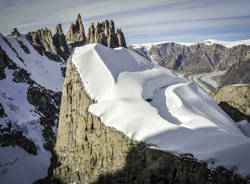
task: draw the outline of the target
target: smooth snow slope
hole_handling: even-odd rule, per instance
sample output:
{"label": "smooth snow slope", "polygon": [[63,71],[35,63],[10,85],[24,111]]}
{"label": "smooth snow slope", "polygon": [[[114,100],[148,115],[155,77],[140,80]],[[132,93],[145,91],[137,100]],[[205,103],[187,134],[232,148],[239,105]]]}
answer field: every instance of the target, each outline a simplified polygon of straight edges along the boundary
{"label": "smooth snow slope", "polygon": [[154,148],[163,150],[174,151],[180,153],[192,153],[196,158],[207,161],[213,167],[221,164],[230,169],[235,166],[242,175],[246,175],[250,174],[250,139],[243,135],[239,128],[235,126],[233,121],[227,116],[207,94],[193,83],[189,82],[184,78],[167,69],[156,65],[131,51],[124,48],[111,49],[98,44],[92,44],[77,48],[76,47],[72,60],[79,73],[85,88],[90,97],[98,102],[89,106],[89,111],[100,118],[105,125],[116,128],[128,136],[139,141],[145,141],[155,145]]}

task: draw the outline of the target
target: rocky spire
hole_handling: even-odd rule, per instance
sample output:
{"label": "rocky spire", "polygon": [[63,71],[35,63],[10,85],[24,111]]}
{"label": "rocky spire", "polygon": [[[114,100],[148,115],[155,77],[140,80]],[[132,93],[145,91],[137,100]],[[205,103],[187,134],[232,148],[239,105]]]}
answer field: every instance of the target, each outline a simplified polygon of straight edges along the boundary
{"label": "rocky spire", "polygon": [[89,28],[88,31],[87,38],[87,42],[90,43],[94,43],[95,41],[95,30],[94,23],[92,23]]}
{"label": "rocky spire", "polygon": [[13,30],[10,34],[6,35],[9,37],[14,36],[18,36],[19,38],[20,35],[19,30],[18,32],[17,28],[13,28]]}
{"label": "rocky spire", "polygon": [[115,32],[115,28],[113,20],[107,21],[109,20],[105,20],[105,21],[101,23],[97,23],[96,28],[92,22],[92,25],[89,27],[87,39],[87,43],[99,43],[111,48],[120,47],[126,47],[126,43],[125,38],[123,33],[120,28],[117,31],[117,35]]}
{"label": "rocky spire", "polygon": [[72,23],[66,36],[67,43],[68,42],[69,42],[73,43],[77,45],[83,45],[85,43],[86,39],[86,38],[83,25],[82,22],[81,16],[82,15],[78,14],[77,19],[74,25],[73,23]]}
{"label": "rocky spire", "polygon": [[125,38],[123,33],[121,29],[117,29],[117,36],[118,46],[121,47],[127,47],[126,44]]}
{"label": "rocky spire", "polygon": [[54,45],[56,48],[57,53],[65,60],[67,60],[67,59],[70,54],[66,40],[65,36],[63,32],[62,25],[60,24],[58,24],[55,29],[55,34],[53,36],[53,41]]}
{"label": "rocky spire", "polygon": [[53,39],[51,31],[47,28],[43,29],[40,29],[36,31],[32,32],[30,32],[27,34],[26,35],[27,38],[34,47],[41,55],[45,54],[48,58],[59,62],[60,61],[61,61],[60,57],[58,55],[57,50],[53,42]]}

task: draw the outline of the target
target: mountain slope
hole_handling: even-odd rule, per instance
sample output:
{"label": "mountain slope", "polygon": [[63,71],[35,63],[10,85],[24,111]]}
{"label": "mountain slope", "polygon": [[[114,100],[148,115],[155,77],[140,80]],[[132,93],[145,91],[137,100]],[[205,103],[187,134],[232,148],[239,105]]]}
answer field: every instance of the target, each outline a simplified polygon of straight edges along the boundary
{"label": "mountain slope", "polygon": [[248,61],[250,57],[250,51],[249,40],[234,42],[224,42],[213,40],[208,40],[202,43],[189,43],[191,44],[167,42],[137,45],[132,45],[130,48],[145,57],[160,65],[175,71],[180,72],[186,74],[191,74],[208,73],[216,71],[229,71],[226,75],[221,77],[222,80],[220,85],[230,84],[237,83],[249,83],[249,74],[242,68],[248,67],[249,63]]}
{"label": "mountain slope", "polygon": [[[244,176],[249,175],[250,169],[246,161],[250,160],[248,152],[250,141],[224,112],[218,107],[214,101],[193,83],[164,68],[158,66],[138,55],[124,48],[110,49],[98,44],[92,44],[76,48],[71,61],[68,62],[66,78],[64,86],[57,142],[55,149],[54,161],[51,170],[51,176],[63,182],[98,182],[100,174],[105,178],[107,174],[111,174],[109,181],[117,182],[116,172],[129,172],[125,177],[120,176],[121,181],[136,181],[141,174],[148,171],[143,170],[135,177],[126,167],[131,147],[131,141],[136,144],[141,141],[145,142],[151,146],[145,149],[162,150],[164,155],[165,150],[181,153],[192,153],[194,157],[206,161],[212,169],[222,164],[229,169],[234,168]],[[209,171],[202,170],[196,174],[202,179],[198,181],[190,174],[189,165],[185,165],[182,177],[177,177],[177,182],[186,182],[193,179],[193,183],[205,183],[209,181],[208,176]],[[157,164],[144,158],[149,162],[145,168]],[[138,162],[143,156],[138,156]],[[200,166],[194,165],[195,170]],[[180,166],[173,165],[173,169]],[[227,181],[234,180],[227,177]],[[87,167],[88,162],[92,167]],[[159,159],[166,160],[160,156]],[[142,167],[139,162],[138,167]],[[203,171],[208,174],[203,175]],[[169,171],[169,175],[174,174]],[[135,154],[139,154],[136,150]]]}
{"label": "mountain slope", "polygon": [[1,76],[0,81],[0,102],[2,110],[5,114],[0,116],[0,149],[1,161],[0,173],[1,182],[7,183],[32,183],[36,180],[47,175],[47,170],[50,164],[50,158],[52,149],[53,149],[56,137],[56,126],[58,118],[62,84],[64,79],[62,75],[61,68],[65,66],[65,62],[58,62],[51,60],[46,56],[39,53],[24,35],[19,33],[6,37],[0,34]]}
{"label": "mountain slope", "polygon": [[[0,180],[6,184],[25,183],[32,183],[41,178],[47,176],[47,170],[50,164],[50,156],[53,151],[56,138],[62,87],[65,75],[66,65],[65,65],[73,46],[77,46],[77,44],[86,44],[86,39],[80,15],[77,19],[77,24],[70,28],[69,32],[73,32],[68,36],[64,35],[61,23],[56,26],[54,34],[47,28],[31,32],[24,35],[18,32],[16,28],[6,37],[0,34],[0,155],[2,159],[0,162]],[[93,42],[99,42],[111,47],[121,46],[126,44],[124,36],[120,29],[115,32],[114,21],[106,21],[103,23],[98,23],[96,28],[93,26],[94,38]],[[67,37],[72,37],[70,46],[67,43]],[[104,23],[110,23],[110,26]]]}

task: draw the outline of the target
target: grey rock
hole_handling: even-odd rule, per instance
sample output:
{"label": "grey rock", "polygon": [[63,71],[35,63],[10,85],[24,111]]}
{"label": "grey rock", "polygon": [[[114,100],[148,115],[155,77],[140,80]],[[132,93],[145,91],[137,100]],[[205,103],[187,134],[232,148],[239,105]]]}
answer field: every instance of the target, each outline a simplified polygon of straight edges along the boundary
{"label": "grey rock", "polygon": [[20,70],[15,70],[13,73],[13,78],[12,80],[17,83],[26,83],[32,85],[33,83],[34,82],[30,79],[30,75],[26,70],[22,69],[18,69]]}
{"label": "grey rock", "polygon": [[62,25],[60,24],[58,24],[55,29],[55,34],[53,36],[53,43],[56,49],[56,52],[66,61],[70,54],[70,53],[67,43],[66,38],[64,34],[62,29]]}
{"label": "grey rock", "polygon": [[30,51],[26,45],[24,45],[23,41],[18,39],[17,40],[20,46],[26,54],[30,54]]}
{"label": "grey rock", "polygon": [[85,44],[86,40],[86,38],[84,28],[82,21],[81,16],[82,15],[78,14],[77,19],[74,25],[73,23],[72,23],[66,36],[66,40],[71,43],[75,46],[79,46]]}
{"label": "grey rock", "polygon": [[51,90],[49,90],[37,84],[33,84],[28,88],[27,95],[28,102],[34,106],[35,108],[35,112],[39,114],[41,116],[40,121],[40,123],[44,128],[42,132],[44,139],[45,139],[44,148],[50,151],[52,151],[56,140],[56,136],[52,128],[57,125],[55,124],[58,120],[59,116],[59,112],[61,97],[61,92],[55,92]]}
{"label": "grey rock", "polygon": [[17,69],[17,67],[15,63],[11,60],[9,58],[2,48],[1,47],[0,45],[0,80],[5,79],[6,77],[5,68],[13,69]]}
{"label": "grey rock", "polygon": [[126,44],[125,38],[123,33],[121,29],[117,29],[117,34],[118,46],[121,47],[125,47],[126,48],[127,47]]}
{"label": "grey rock", "polygon": [[91,25],[88,30],[87,41],[87,43],[99,43],[108,47],[114,48],[117,47],[127,47],[126,44],[125,38],[123,33],[120,28],[119,30],[118,28],[117,33],[115,33],[115,28],[113,20],[107,21],[109,20],[105,20],[105,21],[101,23],[97,23],[96,28],[93,23]]}
{"label": "grey rock", "polygon": [[[34,142],[25,136],[21,130],[13,129],[12,126],[13,123],[9,122],[7,122],[7,126],[3,128],[1,126],[0,129],[0,145],[1,147],[12,146],[17,146],[22,148],[27,152],[31,154],[36,155],[37,153],[37,149]],[[18,126],[17,124],[16,126]]]}
{"label": "grey rock", "polygon": [[232,84],[243,84],[250,83],[250,59],[245,60],[247,61],[240,61],[232,65],[227,71],[221,78],[220,82],[221,86],[224,86]]}
{"label": "grey rock", "polygon": [[18,28],[13,28],[13,30],[10,34],[6,35],[9,37],[14,36],[20,37],[20,34],[18,30],[16,29]]}
{"label": "grey rock", "polygon": [[250,84],[246,84],[248,85],[229,85],[225,86],[217,91],[213,92],[210,94],[211,96],[230,117],[235,121],[240,121],[247,118],[250,123]]}
{"label": "grey rock", "polygon": [[[242,45],[236,46],[231,48],[227,48],[219,44],[207,45],[203,43],[187,46],[169,42],[169,43],[160,44],[152,46],[149,51],[155,61],[160,65],[169,69],[186,74],[190,73],[191,74],[206,73],[216,71],[228,71],[227,75],[222,77],[222,85],[237,83],[250,83],[249,70],[250,65],[249,61],[250,55],[250,46]],[[136,48],[130,47],[130,49],[134,50],[139,53],[143,56],[148,59],[148,54],[145,48]]]}
{"label": "grey rock", "polygon": [[6,116],[5,111],[1,103],[0,104],[0,118],[6,117],[7,115]]}

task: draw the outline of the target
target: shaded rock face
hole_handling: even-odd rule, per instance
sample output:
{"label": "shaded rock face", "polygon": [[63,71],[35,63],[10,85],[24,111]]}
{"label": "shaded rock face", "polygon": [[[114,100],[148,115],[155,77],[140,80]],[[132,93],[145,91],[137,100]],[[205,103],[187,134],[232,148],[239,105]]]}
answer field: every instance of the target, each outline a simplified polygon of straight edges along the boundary
{"label": "shaded rock face", "polygon": [[105,21],[101,23],[97,23],[96,28],[93,23],[89,28],[88,31],[87,39],[87,43],[99,43],[108,47],[114,48],[117,47],[127,47],[126,44],[125,38],[123,32],[122,33],[121,29],[117,29],[117,33],[115,33],[115,28],[113,20],[107,21],[109,20],[105,20]]}
{"label": "shaded rock face", "polygon": [[28,102],[34,106],[35,108],[36,113],[37,113],[41,116],[40,119],[40,123],[44,128],[42,131],[43,136],[45,140],[44,147],[46,149],[52,152],[55,144],[56,138],[56,136],[53,130],[53,127],[55,127],[57,122],[58,122],[59,117],[59,111],[61,99],[61,92],[55,92],[51,90],[49,90],[39,85],[35,84],[33,84],[28,88],[27,95]]}
{"label": "shaded rock face", "polygon": [[11,36],[15,36],[19,37],[20,35],[19,30],[18,32],[17,28],[13,28],[13,30],[10,34],[6,35],[9,37]]}
{"label": "shaded rock face", "polygon": [[148,144],[143,143],[139,143],[130,139],[120,132],[101,123],[99,119],[88,112],[88,106],[95,102],[89,98],[85,91],[78,73],[70,60],[68,60],[65,80],[63,90],[58,131],[58,136],[53,156],[48,178],[39,181],[38,183],[107,183],[171,183],[186,184],[190,183],[194,184],[213,183],[247,183],[243,179],[220,167],[214,171],[209,170],[206,163],[198,162],[191,154],[177,156],[171,153],[150,149]]}
{"label": "shaded rock face", "polygon": [[76,21],[75,24],[72,23],[66,36],[67,43],[68,42],[73,43],[75,47],[76,46],[79,46],[85,44],[86,40],[86,38],[83,25],[82,22],[81,16],[79,13]]}
{"label": "shaded rock face", "polygon": [[62,25],[60,24],[58,24],[55,29],[55,34],[53,36],[53,42],[56,48],[56,52],[65,60],[69,57],[70,53],[66,40],[66,38],[64,34],[62,29]]}
{"label": "shaded rock face", "polygon": [[37,153],[37,149],[35,143],[31,140],[26,137],[23,133],[21,129],[17,126],[19,125],[15,125],[15,127],[11,127],[13,126],[12,123],[8,122],[7,121],[7,126],[2,128],[1,126],[0,131],[0,147],[13,146],[17,146],[22,148],[27,152],[31,154],[36,155]]}
{"label": "shaded rock face", "polygon": [[231,85],[225,86],[217,91],[210,94],[212,97],[219,105],[233,120],[237,122],[246,119],[250,122],[250,84],[246,84],[248,85]]}
{"label": "shaded rock face", "polygon": [[166,43],[153,46],[147,51],[144,47],[140,48],[129,47],[133,50],[145,57],[145,55],[147,59],[150,54],[155,62],[162,66],[178,72],[195,74],[200,73],[206,73],[214,71],[222,71],[227,70],[228,72],[224,80],[222,80],[222,85],[228,84],[239,83],[250,83],[249,72],[246,72],[250,65],[249,61],[250,55],[250,46],[242,45],[236,46],[231,48],[227,48],[221,45],[215,44],[211,45],[207,45],[203,43],[189,46],[182,45],[174,43]]}
{"label": "shaded rock face", "polygon": [[233,84],[241,84],[250,83],[250,59],[245,60],[247,61],[240,61],[237,63],[233,64],[225,74],[221,77],[220,84],[223,86]]}
{"label": "shaded rock face", "polygon": [[46,29],[40,29],[34,32],[29,32],[26,36],[26,37],[37,51],[42,55],[44,54],[45,55],[50,59],[54,60],[55,61],[60,62],[61,60],[58,54],[57,53],[56,49],[53,43],[53,40],[51,31],[49,29],[45,28]]}

